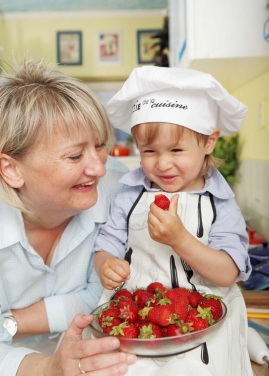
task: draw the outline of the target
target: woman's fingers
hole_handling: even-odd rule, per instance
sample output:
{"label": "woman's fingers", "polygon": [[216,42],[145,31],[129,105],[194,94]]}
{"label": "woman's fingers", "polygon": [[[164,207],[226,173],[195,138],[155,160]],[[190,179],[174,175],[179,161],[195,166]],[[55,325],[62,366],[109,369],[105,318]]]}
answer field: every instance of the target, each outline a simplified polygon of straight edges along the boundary
{"label": "woman's fingers", "polygon": [[121,374],[125,374],[127,371],[128,365],[135,363],[136,359],[135,355],[118,352],[112,352],[114,353],[100,354],[89,357],[84,358],[80,360],[80,365],[82,370],[86,372],[92,372],[91,374],[95,375],[95,371],[99,370],[99,373],[96,373],[96,375],[113,375],[112,371],[115,372],[115,375]]}

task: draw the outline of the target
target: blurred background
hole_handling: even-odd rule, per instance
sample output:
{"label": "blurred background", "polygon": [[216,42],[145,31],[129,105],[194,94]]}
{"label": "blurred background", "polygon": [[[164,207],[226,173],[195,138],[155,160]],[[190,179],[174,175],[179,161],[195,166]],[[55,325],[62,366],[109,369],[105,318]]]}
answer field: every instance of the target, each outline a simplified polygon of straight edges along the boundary
{"label": "blurred background", "polygon": [[[248,106],[248,114],[242,129],[236,137],[220,140],[216,151],[217,155],[226,158],[227,164],[222,172],[229,182],[235,193],[249,229],[252,247],[260,246],[269,239],[269,5],[267,0],[130,0],[56,0],[52,1],[30,0],[0,0],[0,66],[7,71],[14,58],[19,59],[27,54],[46,61],[58,63],[61,71],[84,81],[101,99],[104,105],[121,86],[133,68],[148,64],[171,67],[188,67],[210,73],[226,87],[228,91]],[[116,132],[116,145],[128,148],[123,152],[129,156],[117,156],[132,169],[139,166],[139,158],[129,138],[120,132]]]}

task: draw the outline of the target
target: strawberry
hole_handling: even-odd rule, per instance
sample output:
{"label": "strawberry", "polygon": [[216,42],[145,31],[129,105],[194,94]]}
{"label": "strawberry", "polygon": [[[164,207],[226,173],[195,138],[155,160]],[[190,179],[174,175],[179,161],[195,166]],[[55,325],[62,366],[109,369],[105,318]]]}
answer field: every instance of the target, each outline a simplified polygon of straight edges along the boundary
{"label": "strawberry", "polygon": [[114,297],[113,299],[116,300],[122,297],[129,298],[127,299],[131,299],[133,298],[133,294],[128,290],[126,289],[122,289],[118,291],[117,292]]}
{"label": "strawberry", "polygon": [[98,314],[98,322],[101,327],[102,327],[102,321],[108,317],[112,317],[110,318],[117,317],[119,315],[120,311],[118,307],[111,307],[113,308],[108,308],[102,311]]}
{"label": "strawberry", "polygon": [[158,282],[154,282],[150,283],[147,287],[146,290],[152,294],[163,292],[165,292],[167,290],[163,285],[162,283]]}
{"label": "strawberry", "polygon": [[171,324],[167,326],[167,331],[166,336],[169,337],[182,335],[181,327],[177,324]]}
{"label": "strawberry", "polygon": [[147,304],[147,302],[155,300],[154,299],[154,295],[145,290],[141,290],[135,295],[134,299],[135,303],[139,306],[137,307],[145,307]]}
{"label": "strawberry", "polygon": [[195,308],[203,301],[207,299],[202,295],[202,294],[197,291],[191,291],[189,295],[189,302],[192,307]]}
{"label": "strawberry", "polygon": [[118,306],[120,312],[119,315],[119,317],[130,323],[133,323],[137,321],[138,308],[135,303],[131,300],[123,298],[119,301]]}
{"label": "strawberry", "polygon": [[102,325],[102,329],[104,333],[109,334],[111,334],[110,333],[114,326],[117,326],[121,324],[122,322],[122,320],[118,317],[107,317],[103,320]]}
{"label": "strawberry", "polygon": [[140,329],[139,333],[138,338],[144,339],[161,338],[162,338],[162,330],[160,326],[154,323],[148,322],[150,323],[146,323],[141,326]]}
{"label": "strawberry", "polygon": [[205,309],[204,310],[200,307],[198,305],[198,308],[193,308],[189,310],[186,318],[186,323],[191,323],[194,330],[197,331],[207,328],[212,322],[212,316],[210,312],[210,308],[209,310]]}
{"label": "strawberry", "polygon": [[173,320],[173,313],[170,307],[170,305],[159,305],[150,309],[148,313],[148,319],[154,323],[159,325],[162,326],[168,326]]}
{"label": "strawberry", "polygon": [[212,317],[213,315],[213,320],[218,321],[222,316],[223,311],[221,303],[221,299],[223,298],[213,295],[207,295],[208,299],[206,299],[202,302],[199,304],[201,308],[206,308],[206,307],[211,309]]}
{"label": "strawberry", "polygon": [[169,299],[169,300],[173,302],[174,301],[178,300],[179,296],[178,292],[176,290],[172,289],[173,290],[167,290],[164,294],[165,297]]}
{"label": "strawberry", "polygon": [[188,297],[184,296],[181,296],[176,300],[172,302],[172,309],[173,313],[177,315],[179,320],[185,321],[185,319],[186,319],[189,307],[189,301]]}
{"label": "strawberry", "polygon": [[149,321],[148,317],[148,313],[151,309],[151,307],[145,307],[143,308],[138,311],[138,315],[137,318],[138,322],[145,323],[147,321]]}
{"label": "strawberry", "polygon": [[180,296],[186,296],[188,297],[190,293],[190,291],[188,289],[184,288],[176,287],[178,288],[174,288],[173,291],[178,292],[176,293]]}
{"label": "strawberry", "polygon": [[154,203],[160,208],[164,210],[168,210],[170,205],[170,201],[166,196],[162,194],[157,194],[159,195],[155,195],[155,198]]}
{"label": "strawberry", "polygon": [[114,326],[110,333],[110,335],[111,335],[119,337],[132,338],[137,338],[139,333],[138,328],[132,323],[128,323],[124,322],[117,326]]}

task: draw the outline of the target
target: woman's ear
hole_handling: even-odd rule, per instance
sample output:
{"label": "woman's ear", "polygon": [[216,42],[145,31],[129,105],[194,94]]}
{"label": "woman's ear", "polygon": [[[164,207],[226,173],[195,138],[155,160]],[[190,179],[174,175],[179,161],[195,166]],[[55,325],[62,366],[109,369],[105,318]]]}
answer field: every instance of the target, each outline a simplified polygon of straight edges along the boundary
{"label": "woman's ear", "polygon": [[13,188],[20,188],[24,185],[24,180],[21,175],[20,172],[17,161],[11,157],[5,154],[0,154],[0,174],[6,183],[12,187]]}
{"label": "woman's ear", "polygon": [[213,151],[216,143],[218,139],[220,134],[220,130],[219,129],[215,129],[208,137],[207,144],[206,142],[206,147],[207,153],[205,154],[211,154]]}

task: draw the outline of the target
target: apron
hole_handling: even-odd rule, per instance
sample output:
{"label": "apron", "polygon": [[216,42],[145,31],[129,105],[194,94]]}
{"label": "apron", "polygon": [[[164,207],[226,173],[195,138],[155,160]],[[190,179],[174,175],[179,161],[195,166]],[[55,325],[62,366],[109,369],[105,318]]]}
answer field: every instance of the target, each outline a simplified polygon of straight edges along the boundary
{"label": "apron", "polygon": [[[144,358],[139,356],[137,362],[129,367],[128,376],[137,376],[140,372],[150,376],[172,376],[176,375],[185,376],[253,376],[247,348],[247,320],[245,304],[241,292],[236,284],[229,287],[219,287],[204,279],[194,271],[188,271],[189,267],[184,262],[170,247],[152,240],[149,235],[147,226],[149,206],[154,200],[155,192],[148,192],[143,190],[133,206],[128,217],[128,245],[127,252],[129,256],[131,271],[131,278],[126,283],[124,287],[132,291],[139,287],[146,287],[150,282],[159,281],[169,288],[180,286],[192,290],[196,289],[223,297],[223,301],[227,306],[227,315],[217,333],[206,342],[206,347],[201,346],[182,354],[158,358]],[[208,244],[208,237],[211,226],[216,218],[216,214],[213,197],[209,196],[179,192],[178,214],[187,230],[204,244]],[[102,296],[100,304],[107,301],[112,294],[111,290],[106,290]],[[169,199],[175,193],[165,193]],[[208,359],[204,358],[207,351]]]}

